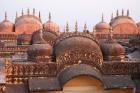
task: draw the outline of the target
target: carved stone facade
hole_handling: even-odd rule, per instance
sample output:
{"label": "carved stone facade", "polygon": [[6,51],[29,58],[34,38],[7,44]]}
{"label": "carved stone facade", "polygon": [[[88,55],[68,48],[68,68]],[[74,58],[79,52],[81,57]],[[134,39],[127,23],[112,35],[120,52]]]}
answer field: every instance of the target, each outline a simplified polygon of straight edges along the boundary
{"label": "carved stone facade", "polygon": [[31,62],[27,64],[22,64],[16,63],[18,64],[10,62],[7,61],[6,64],[6,75],[7,73],[6,78],[6,82],[11,84],[12,83],[17,83],[15,84],[19,83],[23,83],[27,80],[29,79],[27,78],[40,77],[51,77],[56,76],[56,68],[57,70],[56,65],[55,63],[47,63],[43,64],[42,62],[42,64],[38,64],[32,63]]}
{"label": "carved stone facade", "polygon": [[[40,14],[39,12],[39,16],[35,16],[35,9],[32,15],[28,9],[27,15],[22,12],[21,16],[17,16],[16,19],[14,32],[10,33],[11,32],[0,32],[0,56],[5,59],[5,64],[3,65],[4,69],[6,75],[2,75],[6,78],[5,83],[0,83],[0,93],[11,93],[11,90],[17,89],[15,90],[19,93],[24,93],[48,91],[52,90],[53,91],[57,90],[62,91],[65,83],[66,83],[73,78],[77,76],[85,75],[87,76],[91,76],[99,80],[103,84],[105,89],[111,89],[118,88],[116,89],[124,88],[129,89],[136,90],[136,93],[139,93],[139,87],[135,86],[140,86],[139,82],[140,78],[140,59],[130,59],[134,56],[138,56],[139,55],[134,55],[134,51],[140,54],[139,35],[137,32],[138,28],[137,28],[136,24],[131,17],[127,16],[117,16],[112,18],[110,24],[105,23],[102,18],[102,22],[99,22],[94,29],[94,31],[88,31],[88,30],[85,24],[83,32],[78,31],[78,24],[76,21],[75,27],[75,31],[70,31],[68,23],[67,23],[65,32],[59,32],[59,26],[55,23],[51,21],[51,16],[49,13],[49,19],[44,25],[44,29],[42,23]],[[24,59],[20,58],[22,60],[15,60],[11,58],[15,56],[20,54],[25,54]],[[16,43],[12,45],[4,46],[7,41]],[[113,56],[112,60],[104,59],[105,57],[109,58]],[[121,59],[123,56],[123,60],[117,60],[116,57]],[[102,46],[103,42],[107,45]],[[112,27],[114,30],[109,31]],[[111,42],[105,42],[109,40]],[[135,48],[132,50],[133,46]],[[115,44],[112,42],[115,41]],[[108,33],[104,32],[107,31]]]}

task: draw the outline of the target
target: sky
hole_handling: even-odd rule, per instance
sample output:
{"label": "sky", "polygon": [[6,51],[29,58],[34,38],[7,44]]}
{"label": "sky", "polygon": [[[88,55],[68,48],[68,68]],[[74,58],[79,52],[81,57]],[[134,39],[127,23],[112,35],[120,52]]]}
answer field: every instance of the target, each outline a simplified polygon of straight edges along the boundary
{"label": "sky", "polygon": [[41,13],[42,22],[44,23],[45,22],[48,20],[48,16],[49,12],[51,12],[52,18],[53,21],[60,25],[61,30],[63,29],[66,24],[67,20],[71,28],[73,28],[76,21],[77,21],[80,29],[82,29],[83,26],[86,22],[89,29],[90,31],[95,25],[95,24],[101,21],[101,16],[103,12],[104,16],[104,20],[107,22],[109,22],[111,17],[111,15],[113,12],[115,16],[115,14],[117,9],[118,9],[121,15],[121,10],[124,9],[126,14],[126,10],[129,9],[130,11],[130,16],[137,22],[139,22],[140,20],[140,10],[139,12],[140,6],[140,0],[0,0],[0,20],[1,22],[4,18],[4,14],[6,10],[7,11],[8,17],[13,23],[15,20],[16,10],[20,16],[22,8],[26,13],[28,8],[31,10],[34,8],[36,9],[36,14],[37,14],[39,10]]}

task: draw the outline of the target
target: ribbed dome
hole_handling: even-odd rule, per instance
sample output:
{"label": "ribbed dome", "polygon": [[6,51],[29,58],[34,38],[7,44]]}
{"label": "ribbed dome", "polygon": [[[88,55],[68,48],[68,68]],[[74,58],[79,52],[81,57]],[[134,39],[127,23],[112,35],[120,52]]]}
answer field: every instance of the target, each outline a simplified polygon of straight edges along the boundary
{"label": "ribbed dome", "polygon": [[6,19],[5,21],[4,19],[4,21],[0,23],[0,32],[13,32],[14,24],[10,22],[10,21]]}
{"label": "ribbed dome", "polygon": [[118,16],[114,18],[113,18],[110,23],[114,30],[114,33],[117,34],[133,34],[136,33],[134,34],[138,33],[138,29],[136,23],[135,22],[131,17],[127,16]]}
{"label": "ribbed dome", "polygon": [[[38,62],[49,62],[51,59],[51,57],[53,50],[51,45],[45,42],[43,38],[42,39],[41,31],[37,31],[33,33],[32,40],[33,42],[31,43],[34,43],[30,46],[29,47],[27,52],[28,54],[28,60]],[[36,36],[37,38],[36,39],[38,40],[36,41],[33,40]]]}
{"label": "ribbed dome", "polygon": [[119,60],[120,61],[124,59],[125,57],[125,50],[123,46],[118,43],[117,44],[117,40],[116,42],[112,37],[110,38],[104,42],[101,43],[101,49],[103,54],[104,60],[112,61],[115,60]]}
{"label": "ribbed dome", "polygon": [[24,33],[23,33],[19,35],[18,36],[17,40],[18,44],[23,45],[29,45],[31,41],[31,35]]}
{"label": "ribbed dome", "polygon": [[118,25],[119,24],[128,23],[136,25],[136,24],[133,19],[127,16],[119,16],[115,18],[111,21],[111,26],[114,27]]}
{"label": "ribbed dome", "polygon": [[75,32],[73,33],[68,33],[64,34],[58,39],[57,40],[54,47],[55,51],[54,52],[56,57],[56,61],[60,63],[61,64],[69,63],[74,62],[79,62],[84,63],[84,62],[88,64],[88,62],[97,66],[100,66],[101,65],[103,60],[101,51],[98,45],[98,41],[95,40],[90,34],[84,33]]}
{"label": "ribbed dome", "polygon": [[49,19],[45,24],[44,22],[43,26],[46,31],[50,31],[58,33],[59,31],[59,25],[55,23],[51,20],[51,15],[49,13]]}
{"label": "ribbed dome", "polygon": [[20,34],[24,32],[28,34],[31,34],[35,31],[43,28],[42,25],[41,19],[38,17],[34,15],[26,14],[28,15],[23,15],[17,18],[16,17],[15,26],[15,32],[18,34]]}

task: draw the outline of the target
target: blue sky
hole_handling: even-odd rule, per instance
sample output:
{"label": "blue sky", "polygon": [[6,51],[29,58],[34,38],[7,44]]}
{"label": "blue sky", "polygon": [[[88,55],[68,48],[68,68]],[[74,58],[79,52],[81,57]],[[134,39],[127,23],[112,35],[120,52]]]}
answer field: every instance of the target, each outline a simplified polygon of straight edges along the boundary
{"label": "blue sky", "polygon": [[7,11],[8,15],[8,17],[13,23],[14,21],[16,11],[20,14],[22,9],[24,9],[26,13],[27,8],[31,9],[34,8],[35,8],[37,12],[40,11],[41,11],[42,19],[43,23],[47,21],[48,19],[48,13],[51,12],[53,21],[54,21],[60,25],[61,29],[65,28],[63,27],[66,23],[68,21],[70,26],[73,27],[75,23],[76,19],[78,21],[78,25],[82,28],[85,22],[86,22],[90,30],[93,26],[101,20],[101,16],[102,12],[104,13],[104,17],[106,22],[109,22],[111,14],[116,12],[117,9],[120,10],[120,14],[122,9],[126,10],[129,9],[130,11],[130,16],[133,17],[136,22],[139,22],[140,20],[140,8],[139,3],[140,5],[140,0],[0,0],[0,20],[1,22],[4,17],[4,12]]}

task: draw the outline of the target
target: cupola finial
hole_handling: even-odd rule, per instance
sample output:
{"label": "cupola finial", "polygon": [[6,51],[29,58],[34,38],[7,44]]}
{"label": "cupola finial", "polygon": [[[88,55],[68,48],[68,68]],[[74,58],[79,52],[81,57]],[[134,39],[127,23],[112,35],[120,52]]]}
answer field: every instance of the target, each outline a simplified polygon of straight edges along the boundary
{"label": "cupola finial", "polygon": [[102,20],[100,21],[104,22],[104,14],[102,12],[102,19],[101,17]]}
{"label": "cupola finial", "polygon": [[96,37],[96,30],[94,26],[93,28],[93,35],[95,39]]}
{"label": "cupola finial", "polygon": [[116,16],[119,16],[119,11],[117,9]]}
{"label": "cupola finial", "polygon": [[39,10],[39,19],[41,19],[41,14]]}
{"label": "cupola finial", "polygon": [[16,18],[18,18],[18,13],[16,11]]}
{"label": "cupola finial", "polygon": [[30,15],[30,11],[28,7],[27,12],[27,14]]}
{"label": "cupola finial", "polygon": [[35,8],[33,8],[33,15],[35,15]]}
{"label": "cupola finial", "polygon": [[5,12],[5,20],[7,20],[7,12]]}
{"label": "cupola finial", "polygon": [[87,31],[87,24],[85,22],[84,27],[84,31]]}
{"label": "cupola finial", "polygon": [[21,14],[23,17],[24,13],[23,8]]}
{"label": "cupola finial", "polygon": [[127,12],[127,16],[129,16],[130,15],[129,10],[128,8]]}
{"label": "cupola finial", "polygon": [[69,32],[69,25],[67,21],[66,26],[66,32]]}
{"label": "cupola finial", "polygon": [[51,21],[51,13],[49,11],[49,21]]}
{"label": "cupola finial", "polygon": [[124,10],[122,8],[122,16],[124,16]]}
{"label": "cupola finial", "polygon": [[75,32],[78,32],[78,24],[76,20],[75,27]]}
{"label": "cupola finial", "polygon": [[113,12],[111,15],[111,20],[113,20],[114,16],[113,17]]}

